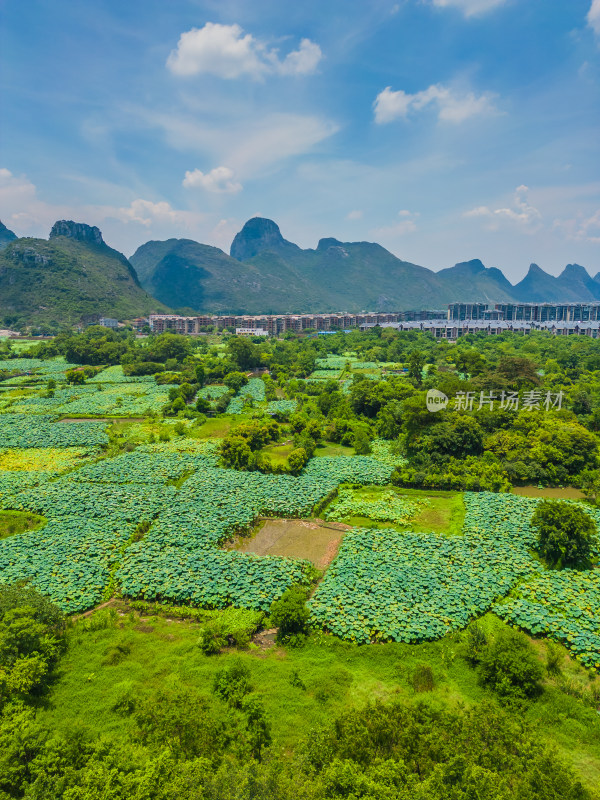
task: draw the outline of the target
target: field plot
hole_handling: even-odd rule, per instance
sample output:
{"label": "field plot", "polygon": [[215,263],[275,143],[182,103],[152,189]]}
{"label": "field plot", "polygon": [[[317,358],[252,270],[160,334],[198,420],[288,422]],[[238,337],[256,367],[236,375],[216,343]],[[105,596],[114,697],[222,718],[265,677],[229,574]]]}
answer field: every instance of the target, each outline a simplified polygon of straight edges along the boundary
{"label": "field plot", "polygon": [[[597,634],[600,624],[600,569],[571,575],[546,571],[533,554],[535,534],[529,523],[537,501],[512,495],[466,493],[465,498],[466,513],[462,537],[449,537],[429,533],[397,532],[389,530],[355,530],[345,536],[339,553],[311,601],[312,618],[341,637],[360,642],[387,640],[414,642],[437,638],[462,627],[491,608],[530,632],[541,632],[567,643],[573,653],[590,665],[600,662],[600,638]],[[516,588],[518,598],[521,585],[524,589],[524,600],[503,604],[500,600]],[[599,523],[600,511],[589,510]]]}
{"label": "field plot", "polygon": [[242,539],[236,547],[237,551],[259,555],[270,555],[309,560],[319,569],[323,569],[334,559],[345,531],[306,520],[296,519],[269,519],[262,523],[250,539]]}
{"label": "field plot", "polygon": [[409,530],[413,532],[434,533],[449,535],[461,535],[465,516],[465,509],[462,494],[454,492],[426,491],[398,488],[397,487],[367,487],[360,489],[341,487],[336,498],[328,507],[324,513],[326,519],[345,523],[356,527],[375,528],[392,528],[399,531]]}

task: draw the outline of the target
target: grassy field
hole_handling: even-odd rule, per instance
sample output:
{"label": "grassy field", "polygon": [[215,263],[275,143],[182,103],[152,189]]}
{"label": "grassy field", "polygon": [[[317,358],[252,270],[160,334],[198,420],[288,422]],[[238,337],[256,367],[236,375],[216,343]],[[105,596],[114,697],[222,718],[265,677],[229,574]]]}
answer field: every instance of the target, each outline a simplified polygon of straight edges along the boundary
{"label": "grassy field", "polygon": [[377,528],[390,528],[400,531],[410,530],[414,532],[437,533],[448,535],[462,535],[462,530],[465,514],[465,508],[461,493],[449,491],[418,490],[386,486],[387,487],[367,487],[358,491],[358,496],[368,500],[376,500],[385,492],[394,491],[399,495],[410,499],[427,501],[427,503],[410,523],[403,526],[388,522],[377,521],[364,516],[353,516],[345,517],[342,521],[349,525],[358,527]]}
{"label": "grassy field", "polygon": [[327,442],[321,446],[317,447],[314,453],[315,456],[354,456],[354,448],[345,446],[338,444]]}
{"label": "grassy field", "polygon": [[44,517],[29,512],[7,511],[0,511],[0,540],[29,530],[35,530],[43,526],[47,522]]}
{"label": "grassy field", "polygon": [[[209,697],[215,672],[238,657],[250,669],[252,687],[261,694],[272,726],[274,750],[292,750],[317,726],[328,723],[346,708],[396,696],[413,697],[412,675],[420,664],[431,665],[436,684],[428,696],[454,705],[476,703],[492,696],[478,685],[477,676],[461,656],[460,634],[420,645],[394,644],[357,646],[320,633],[313,634],[303,648],[293,649],[250,647],[245,650],[230,648],[216,656],[204,656],[197,644],[201,623],[182,622],[160,616],[142,618],[136,613],[124,614],[105,630],[85,631],[81,621],[69,632],[69,647],[60,664],[60,674],[47,701],[39,711],[39,722],[65,732],[84,726],[93,732],[129,737],[131,721],[113,709],[126,693],[155,690],[177,683],[196,688]],[[586,671],[563,652],[563,678],[546,678],[543,695],[525,710],[526,719],[538,727],[539,736],[555,744],[564,758],[572,764],[589,788],[600,785],[600,718],[595,709],[573,695],[576,687],[590,686]],[[505,624],[491,614],[481,620],[488,633],[501,629]],[[540,659],[545,660],[546,644],[533,640]],[[571,689],[560,688],[561,682]]]}

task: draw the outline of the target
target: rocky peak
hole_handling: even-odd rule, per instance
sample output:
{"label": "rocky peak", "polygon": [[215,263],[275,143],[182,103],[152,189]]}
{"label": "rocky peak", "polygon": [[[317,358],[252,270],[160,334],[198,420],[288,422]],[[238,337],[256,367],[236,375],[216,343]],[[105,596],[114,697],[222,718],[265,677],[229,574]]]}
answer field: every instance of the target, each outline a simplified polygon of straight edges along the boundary
{"label": "rocky peak", "polygon": [[230,249],[230,256],[240,261],[249,259],[261,252],[267,250],[279,250],[283,248],[290,248],[298,249],[296,245],[284,239],[277,224],[268,218],[254,217],[247,221],[240,232],[235,236]]}
{"label": "rocky peak", "polygon": [[101,231],[95,226],[90,226],[84,223],[77,223],[73,221],[61,220],[55,223],[51,230],[49,238],[52,239],[61,236],[74,239],[83,242],[97,244],[104,244]]}
{"label": "rocky peak", "polygon": [[342,242],[332,237],[326,238],[321,238],[318,243],[317,247],[317,251],[323,251],[328,249],[331,247],[342,247]]}
{"label": "rocky peak", "polygon": [[587,271],[583,266],[576,264],[568,264],[559,277],[562,279],[575,280],[581,280],[585,281],[590,280],[591,277]]}
{"label": "rocky peak", "polygon": [[0,221],[0,249],[4,249],[8,244],[18,238],[14,232],[10,230]]}
{"label": "rocky peak", "polygon": [[472,260],[456,263],[453,270],[474,274],[485,271],[486,268],[480,259],[473,259]]}

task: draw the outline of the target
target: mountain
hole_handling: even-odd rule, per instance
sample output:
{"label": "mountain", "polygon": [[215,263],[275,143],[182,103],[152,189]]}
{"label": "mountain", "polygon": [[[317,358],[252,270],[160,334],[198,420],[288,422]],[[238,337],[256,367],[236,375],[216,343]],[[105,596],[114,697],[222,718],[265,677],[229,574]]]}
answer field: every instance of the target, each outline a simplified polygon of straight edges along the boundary
{"label": "mountain", "polygon": [[292,313],[345,310],[352,312],[363,310],[388,311],[425,308],[442,310],[449,302],[573,302],[600,299],[600,272],[594,279],[579,265],[568,265],[558,279],[532,264],[527,276],[514,287],[498,268],[488,268],[477,258],[436,272],[398,258],[378,244],[367,242],[342,242],[331,237],[321,239],[315,249],[303,249],[285,239],[275,221],[255,216],[235,236],[228,256],[222,250],[185,239],[149,242],[141,246],[131,258],[143,288],[169,306],[209,312],[248,313]]}
{"label": "mountain", "polygon": [[514,299],[513,287],[501,271],[496,268],[486,268],[478,258],[469,261],[459,263],[452,267],[438,271],[436,275],[452,298],[449,302],[497,302],[510,301]]}
{"label": "mountain", "polygon": [[29,238],[14,238],[0,254],[0,317],[13,324],[36,323],[70,324],[95,320],[102,316],[126,319],[151,312],[168,310],[163,304],[155,300],[141,287],[134,269],[124,255],[105,244],[98,228],[63,220],[53,226],[49,240]]}
{"label": "mountain", "polygon": [[10,230],[0,221],[0,250],[4,249],[10,242],[15,240],[18,237]]}
{"label": "mountain", "polygon": [[297,245],[284,239],[277,224],[271,220],[255,216],[245,223],[241,231],[235,236],[230,249],[230,256],[240,261],[245,261],[264,251],[269,251],[290,257],[302,251]]}
{"label": "mountain", "polygon": [[255,218],[247,223],[234,239],[229,256],[219,249],[184,239],[165,242],[150,242],[140,247],[130,259],[145,290],[172,307],[191,307],[201,311],[240,313],[291,313],[371,309],[392,310],[417,307],[426,301],[429,306],[443,304],[445,293],[434,273],[422,267],[400,260],[379,245],[365,242],[343,243],[333,239],[322,239],[316,249],[304,250],[283,238],[277,225],[270,220]]}

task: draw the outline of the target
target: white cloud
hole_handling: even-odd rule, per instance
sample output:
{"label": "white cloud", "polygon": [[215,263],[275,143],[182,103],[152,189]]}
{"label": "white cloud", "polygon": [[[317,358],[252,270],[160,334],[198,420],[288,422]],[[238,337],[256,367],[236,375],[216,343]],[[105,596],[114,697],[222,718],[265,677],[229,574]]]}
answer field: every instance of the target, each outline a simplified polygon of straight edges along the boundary
{"label": "white cloud", "polygon": [[350,212],[346,215],[346,219],[351,220],[358,220],[362,218],[363,216],[363,211],[361,210],[354,210]]}
{"label": "white cloud", "polygon": [[526,233],[537,233],[541,227],[542,216],[539,210],[530,204],[528,200],[529,188],[523,184],[516,188],[512,207],[504,207],[493,209],[487,206],[479,206],[464,212],[463,216],[467,218],[481,218],[487,220],[486,228],[493,231],[499,230],[503,222],[515,224]]}
{"label": "white cloud", "polygon": [[416,219],[420,216],[418,212],[411,212],[407,210],[400,210],[397,215],[400,219],[389,226],[385,226],[372,229],[370,232],[372,236],[380,236],[388,238],[392,238],[406,235],[417,231]]}
{"label": "white cloud", "polygon": [[202,188],[209,192],[233,194],[242,190],[242,184],[233,180],[234,176],[234,171],[224,165],[213,169],[209,173],[204,173],[198,169],[191,171],[186,171],[182,185],[187,188]]}
{"label": "white cloud", "polygon": [[594,243],[600,243],[600,208],[594,213],[588,217],[581,216],[577,219],[556,219],[553,224],[553,229],[562,232],[569,239]]}
{"label": "white cloud", "polygon": [[109,244],[113,244],[114,238],[118,240],[114,246],[126,248],[120,243],[130,239],[130,235],[125,235],[123,226],[142,226],[144,240],[151,234],[172,236],[174,231],[196,231],[208,218],[208,214],[174,208],[166,201],[155,202],[140,198],[135,199],[127,206],[119,206],[94,204],[80,205],[50,204],[39,198],[35,185],[25,176],[15,177],[7,168],[0,168],[0,219],[19,236],[47,237],[53,223],[60,219],[72,219],[101,227]]}
{"label": "white cloud", "polygon": [[309,152],[314,146],[337,132],[338,126],[333,122],[312,116],[289,113],[273,113],[245,116],[232,120],[227,125],[215,126],[189,118],[162,114],[151,114],[139,108],[138,118],[145,118],[149,124],[162,128],[170,145],[186,152],[200,152],[203,158],[209,158],[214,162],[227,165],[241,181],[258,175],[264,176],[265,172],[289,158]]}
{"label": "white cloud", "polygon": [[593,29],[596,34],[600,36],[600,0],[592,0],[591,6],[588,12],[587,17],[587,22],[589,26]]}
{"label": "white cloud", "polygon": [[403,91],[392,91],[391,87],[387,87],[378,94],[374,103],[375,122],[379,124],[385,124],[402,117],[407,117],[410,111],[419,111],[431,104],[437,104],[439,120],[455,123],[460,123],[475,115],[491,113],[497,113],[492,101],[492,96],[488,93],[477,96],[472,92],[461,94],[440,84],[435,84],[420,92],[410,94]]}
{"label": "white cloud", "polygon": [[246,75],[258,81],[268,74],[305,75],[314,72],[322,57],[322,53],[319,46],[308,39],[302,39],[299,49],[291,52],[281,61],[277,49],[270,49],[250,34],[246,34],[238,24],[228,25],[208,22],[201,28],[194,28],[181,34],[176,48],[170,54],[167,60],[167,67],[175,74],[181,76],[189,76],[201,74],[211,74],[224,79],[235,79]]}
{"label": "white cloud", "polygon": [[322,52],[319,46],[315,43],[306,38],[301,40],[300,47],[298,50],[290,52],[281,63],[277,63],[277,68],[280,73],[284,75],[304,75],[314,73],[322,57]]}
{"label": "white cloud", "polygon": [[437,7],[443,8],[448,7],[456,8],[463,13],[465,17],[469,17],[484,14],[495,9],[504,4],[507,0],[431,0],[432,4]]}

